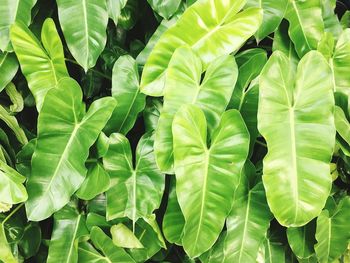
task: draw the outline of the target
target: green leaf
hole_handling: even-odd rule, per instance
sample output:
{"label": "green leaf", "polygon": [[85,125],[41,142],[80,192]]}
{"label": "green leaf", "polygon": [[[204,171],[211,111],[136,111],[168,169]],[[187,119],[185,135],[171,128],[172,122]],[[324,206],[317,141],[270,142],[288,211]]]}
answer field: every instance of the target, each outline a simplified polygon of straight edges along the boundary
{"label": "green leaf", "polygon": [[346,29],[350,27],[350,11],[348,10],[346,10],[342,17],[341,16],[341,20],[340,23],[343,29]]}
{"label": "green leaf", "polygon": [[242,173],[238,189],[235,194],[235,200],[233,204],[231,212],[226,221],[227,231],[224,243],[224,257],[227,262],[240,262],[244,263],[251,262],[256,262],[258,252],[260,245],[263,241],[272,218],[266,199],[264,188],[261,182],[255,185],[251,182],[252,178],[256,177],[255,172],[255,168],[252,164],[248,163]]}
{"label": "green leaf", "polygon": [[86,200],[90,200],[97,196],[98,195],[108,190],[110,186],[110,179],[108,173],[106,172],[101,164],[97,162],[93,163],[91,163],[87,165],[88,170],[87,173],[86,177],[84,181],[77,192],[76,191],[76,196],[81,199]]}
{"label": "green leaf", "polygon": [[150,54],[154,47],[157,43],[160,38],[164,33],[169,28],[174,25],[177,20],[178,20],[178,16],[174,16],[169,20],[163,19],[162,21],[156,30],[148,41],[145,48],[140,52],[136,59],[137,64],[140,65],[144,66]]}
{"label": "green leaf", "polygon": [[29,222],[29,224],[25,226],[21,240],[18,243],[19,248],[24,258],[27,259],[32,257],[37,254],[38,251],[41,243],[42,238],[40,237],[42,236],[41,229],[38,223],[36,222]]}
{"label": "green leaf", "polygon": [[[192,105],[187,105],[182,107],[175,116],[172,129],[174,138],[174,148],[175,170],[177,183],[176,190],[179,203],[185,218],[185,224],[182,244],[187,254],[191,257],[197,257],[209,249],[216,241],[223,227],[225,220],[231,209],[235,187],[239,182],[240,173],[248,154],[249,142],[249,134],[242,118],[238,111],[232,110],[225,112],[218,127],[211,137],[210,147],[207,143],[207,122],[204,114],[198,106]],[[216,179],[220,176],[220,180]]]}
{"label": "green leaf", "polygon": [[144,248],[143,246],[138,239],[134,234],[128,227],[121,223],[117,224],[119,225],[113,225],[110,230],[112,237],[113,242],[116,246],[126,248]]}
{"label": "green leaf", "polygon": [[262,10],[255,8],[245,10],[237,14],[237,13],[245,4],[245,0],[231,0],[227,1],[211,0],[206,0],[197,2],[187,9],[174,26],[173,26],[163,34],[155,46],[150,55],[144,68],[141,81],[141,91],[147,95],[156,96],[162,96],[164,92],[165,78],[167,69],[171,58],[175,50],[180,46],[187,44],[201,59],[205,69],[210,62],[223,55],[227,55],[238,50],[248,38],[254,34],[261,24],[262,16]]}
{"label": "green leaf", "polygon": [[10,205],[20,203],[26,201],[28,197],[27,192],[23,184],[25,182],[26,178],[20,174],[15,170],[2,161],[0,161],[0,202],[5,203]]}
{"label": "green leaf", "polygon": [[342,33],[342,27],[339,21],[337,15],[333,12],[336,7],[336,0],[321,0],[322,16],[323,19],[325,32],[329,32],[332,33],[335,38],[338,38],[341,33]]}
{"label": "green leaf", "polygon": [[293,65],[297,65],[299,61],[299,58],[295,50],[294,44],[293,43],[289,37],[288,32],[288,26],[289,26],[288,22],[284,20],[280,25],[279,27],[274,34],[274,37],[272,49],[274,51],[280,51],[284,53],[289,59]]}
{"label": "green leaf", "polygon": [[6,263],[18,263],[18,261],[14,256],[12,253],[10,245],[9,246],[7,238],[6,236],[3,222],[1,222],[0,229],[0,260]]}
{"label": "green leaf", "polygon": [[317,257],[320,263],[333,262],[341,256],[345,251],[347,247],[350,237],[350,233],[348,225],[348,220],[350,216],[350,198],[347,196],[342,199],[337,207],[335,212],[331,214],[328,210],[324,210],[317,219],[316,236],[317,244],[315,245],[315,249]]}
{"label": "green leaf", "polygon": [[77,262],[78,258],[78,246],[79,238],[88,235],[88,231],[85,224],[85,220],[83,215],[79,214],[75,207],[70,205],[68,205],[59,211],[54,215],[54,223],[52,235],[50,242],[47,263],[56,262],[63,262],[72,263]]}
{"label": "green leaf", "polygon": [[251,81],[255,79],[260,73],[267,61],[267,53],[262,49],[255,48],[257,49],[251,49],[244,51],[240,53],[236,56],[236,60],[238,67],[238,77],[232,96],[230,100],[229,107],[230,108],[241,110],[245,102],[246,96],[248,92],[248,87]]}
{"label": "green leaf", "polygon": [[107,193],[107,219],[110,220],[117,218],[128,217],[135,223],[138,218],[151,215],[153,211],[159,207],[164,189],[165,180],[164,176],[159,170],[155,162],[153,150],[153,137],[152,133],[148,133],[144,134],[137,145],[136,154],[136,162],[134,166],[129,140],[120,134],[114,133],[109,138],[110,142],[109,149],[103,159],[103,164],[111,179],[111,186]]}
{"label": "green leaf", "polygon": [[67,204],[72,194],[77,190],[84,180],[87,171],[84,165],[89,153],[89,149],[94,142],[105,125],[115,107],[116,103],[114,99],[109,97],[97,100],[92,103],[87,113],[85,115],[85,105],[82,101],[82,92],[79,86],[73,79],[67,78],[63,78],[58,84],[57,88],[50,90],[46,97],[39,115],[38,124],[38,135],[36,148],[32,160],[32,172],[27,184],[28,193],[29,197],[26,206],[27,215],[30,220],[35,221],[43,220]]}
{"label": "green leaf", "polygon": [[181,3],[181,0],[147,0],[150,5],[154,11],[158,13],[161,16],[166,19],[169,19],[178,9]]}
{"label": "green leaf", "polygon": [[11,81],[14,77],[17,72],[18,68],[18,62],[15,55],[11,53],[5,52],[1,52],[0,50],[0,91],[2,91]]}
{"label": "green leaf", "polygon": [[5,89],[6,93],[9,97],[12,103],[14,103],[8,108],[10,108],[10,112],[15,113],[21,112],[23,110],[24,106],[24,102],[22,96],[17,90],[15,85],[11,82],[5,87]]}
{"label": "green leaf", "polygon": [[119,17],[121,12],[121,9],[125,7],[127,1],[125,0],[107,0],[107,8],[109,17],[113,20],[114,23],[117,27]]}
{"label": "green leaf", "polygon": [[102,262],[111,263],[134,263],[135,261],[121,248],[119,248],[113,244],[113,242],[100,228],[96,227],[92,227],[90,234],[91,240],[96,248],[104,254],[102,256],[93,246],[86,242],[80,243],[79,248],[79,258],[78,262],[87,263],[99,262],[104,263]]}
{"label": "green leaf", "polygon": [[281,0],[277,1],[271,0],[262,0],[258,1],[254,0],[247,0],[246,8],[249,7],[260,7],[263,11],[263,18],[262,23],[255,35],[257,42],[259,42],[277,29],[283,18],[285,14],[288,4],[288,0]]}
{"label": "green leaf", "polygon": [[333,74],[333,81],[334,91],[341,92],[349,96],[350,94],[350,77],[347,71],[350,66],[350,29],[345,29],[341,35],[340,35],[334,50],[333,57],[329,61],[330,66]]}
{"label": "green leaf", "polygon": [[302,57],[309,51],[317,48],[318,41],[320,40],[323,34],[324,30],[324,26],[322,18],[322,12],[320,4],[320,0],[312,0],[304,1],[294,0],[290,0],[288,6],[287,11],[285,16],[289,23],[289,35],[294,44],[299,57]]}
{"label": "green leaf", "polygon": [[16,137],[19,142],[23,145],[27,144],[28,142],[28,140],[23,130],[19,125],[17,120],[16,117],[11,115],[4,107],[0,105],[0,120],[4,121],[8,127],[12,130]]}
{"label": "green leaf", "polygon": [[265,239],[263,243],[265,255],[264,260],[265,258],[265,262],[273,263],[276,262],[282,263],[286,262],[285,257],[285,248],[283,244],[278,240],[275,240],[273,236],[269,235],[265,238]]}
{"label": "green leaf", "polygon": [[130,254],[135,260],[137,262],[145,262],[152,257],[162,248],[166,248],[166,246],[159,228],[154,215],[138,220],[136,224],[135,231],[135,235],[145,248],[139,249],[129,249]]}
{"label": "green leaf", "polygon": [[209,132],[210,134],[218,125],[222,114],[225,110],[229,102],[237,77],[237,66],[232,56],[223,56],[212,62],[206,71],[204,79],[202,80],[203,66],[198,56],[188,47],[184,46],[176,50],[169,64],[169,68],[167,72],[167,79],[164,100],[164,104],[156,131],[155,140],[155,151],[157,163],[161,170],[168,173],[172,173],[173,169],[173,138],[171,129],[173,120],[175,114],[182,105],[189,104],[196,104],[203,110],[208,120]]}
{"label": "green leaf", "polygon": [[[300,62],[296,73],[287,56],[276,50],[269,60],[260,76],[260,92],[258,116],[258,129],[267,142],[268,152],[264,159],[263,180],[270,209],[281,225],[295,227],[304,225],[320,214],[330,192],[331,187],[330,162],[335,142],[335,131],[333,114],[334,104],[331,73],[327,63],[321,54],[316,51],[309,52]],[[322,75],[322,81],[318,80]],[[311,194],[309,189],[313,189]]]}
{"label": "green leaf", "polygon": [[145,127],[146,132],[156,130],[161,112],[163,108],[163,105],[161,101],[157,98],[148,97],[146,101],[146,106],[143,112],[143,116]]}
{"label": "green leaf", "polygon": [[39,41],[29,29],[23,23],[17,23],[12,26],[11,31],[11,39],[13,46],[21,67],[22,72],[26,78],[30,89],[35,99],[38,111],[40,111],[46,93],[52,88],[56,87],[59,80],[63,77],[67,77],[68,75],[64,59],[63,47],[55,26],[54,22],[50,17],[44,21],[41,33],[41,37],[42,45]]}
{"label": "green leaf", "polygon": [[106,1],[94,0],[83,0],[79,1],[71,0],[57,0],[59,20],[66,42],[71,53],[77,62],[84,68],[85,72],[90,68],[94,67],[99,56],[102,52],[106,44],[106,31],[108,20],[108,15]]}
{"label": "green leaf", "polygon": [[137,0],[128,0],[126,3],[125,7],[121,10],[121,13],[118,20],[119,26],[125,30],[131,30],[136,24],[139,17],[140,13],[138,12],[140,8],[139,5],[139,1]]}
{"label": "green leaf", "polygon": [[31,21],[31,9],[35,4],[37,0],[0,0],[0,50],[5,51],[12,51],[10,40],[10,26],[16,22],[21,22],[27,26],[28,26]]}
{"label": "green leaf", "polygon": [[346,117],[344,112],[340,107],[336,106],[335,109],[334,118],[335,116],[335,124],[337,132],[344,141],[349,145],[350,145],[350,124]]}
{"label": "green leaf", "polygon": [[145,94],[140,93],[138,68],[134,59],[128,55],[120,57],[115,63],[113,68],[112,85],[112,96],[117,100],[118,104],[106,126],[105,130],[107,134],[114,132],[125,134],[127,134],[134,125],[139,113],[145,108]]}
{"label": "green leaf", "polygon": [[314,246],[316,242],[315,236],[316,228],[316,221],[314,220],[308,223],[308,224],[301,227],[292,227],[287,229],[287,234],[288,242],[293,252],[298,258],[299,259],[306,260],[312,257],[314,257],[315,253]]}
{"label": "green leaf", "polygon": [[178,244],[176,245],[181,245],[181,241],[183,233],[184,226],[185,224],[185,220],[180,207],[177,199],[176,192],[175,177],[171,177],[171,183],[170,190],[166,209],[163,220],[162,228],[164,235],[168,242]]}

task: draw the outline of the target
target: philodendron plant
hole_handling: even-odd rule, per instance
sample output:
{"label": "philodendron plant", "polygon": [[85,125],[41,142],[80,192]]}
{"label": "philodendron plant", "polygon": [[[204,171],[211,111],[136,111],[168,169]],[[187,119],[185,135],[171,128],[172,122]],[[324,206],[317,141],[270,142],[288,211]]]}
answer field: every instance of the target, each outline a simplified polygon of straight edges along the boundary
{"label": "philodendron plant", "polygon": [[0,262],[71,263],[201,262],[206,263],[304,262],[315,263],[350,262],[350,72],[350,2],[342,0],[119,0],[0,0]]}

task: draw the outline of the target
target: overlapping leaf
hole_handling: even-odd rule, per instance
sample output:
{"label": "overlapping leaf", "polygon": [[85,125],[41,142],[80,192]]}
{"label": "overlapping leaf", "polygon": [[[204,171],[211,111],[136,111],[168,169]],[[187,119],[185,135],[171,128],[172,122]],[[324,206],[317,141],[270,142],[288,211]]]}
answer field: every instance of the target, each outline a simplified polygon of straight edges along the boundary
{"label": "overlapping leaf", "polygon": [[[287,226],[301,226],[307,223],[320,214],[331,189],[330,162],[333,151],[335,132],[333,113],[334,107],[334,100],[332,90],[332,76],[326,60],[316,51],[309,52],[301,61],[296,72],[285,54],[277,51],[270,58],[260,77],[260,93],[258,117],[258,126],[260,132],[267,142],[268,152],[264,159],[263,180],[270,209],[280,224]],[[321,82],[319,76],[324,76]],[[311,193],[309,189],[313,189]]]}
{"label": "overlapping leaf", "polygon": [[[262,19],[262,11],[256,8],[248,9],[238,13],[245,3],[244,0],[235,1],[235,0],[224,1],[214,0],[206,0],[197,2],[188,8],[173,27],[172,27],[163,34],[155,46],[148,59],[143,71],[141,82],[141,89],[144,94],[155,96],[162,96],[164,92],[165,78],[167,69],[171,58],[175,50],[179,47],[186,44],[197,54],[203,62],[205,69],[207,65],[218,57],[237,51],[244,42],[257,31]],[[191,34],[184,34],[188,28],[191,28]]]}
{"label": "overlapping leaf", "polygon": [[[232,110],[224,113],[218,127],[210,138],[210,146],[207,145],[207,122],[204,114],[197,105],[188,105],[182,107],[176,115],[173,124],[175,170],[177,183],[176,192],[181,209],[185,218],[185,222],[182,245],[189,256],[195,257],[200,255],[212,246],[218,237],[223,227],[225,219],[228,215],[231,209],[235,187],[239,182],[239,176],[248,153],[249,143],[249,134],[243,120],[238,111]],[[216,180],[219,175],[221,180]]]}
{"label": "overlapping leaf", "polygon": [[52,19],[48,18],[44,22],[41,33],[41,37],[42,45],[39,41],[29,29],[23,23],[16,23],[11,29],[11,39],[13,46],[21,67],[22,72],[26,78],[30,89],[35,99],[38,111],[40,111],[43,101],[48,90],[57,86],[59,80],[63,77],[67,77],[68,75],[64,60],[63,47],[54,23]]}
{"label": "overlapping leaf", "polygon": [[38,125],[38,138],[32,161],[32,170],[27,185],[29,197],[26,206],[28,218],[34,221],[45,219],[53,213],[57,211],[67,204],[72,194],[77,190],[84,180],[87,171],[84,164],[88,156],[89,149],[96,139],[109,118],[115,107],[116,103],[113,98],[103,98],[96,101],[91,105],[87,113],[85,113],[85,105],[82,101],[82,95],[81,88],[73,79],[65,78],[58,83],[58,87],[49,91],[45,99],[39,116]]}
{"label": "overlapping leaf", "polygon": [[221,115],[225,110],[234,87],[237,77],[237,67],[234,59],[230,56],[224,56],[216,60],[210,64],[202,81],[201,82],[203,66],[200,60],[188,46],[177,49],[170,62],[167,74],[167,81],[164,99],[164,104],[156,131],[155,140],[155,150],[157,163],[161,170],[167,172],[172,172],[173,168],[173,138],[171,130],[173,119],[175,114],[181,106],[188,103],[198,105],[204,112],[208,120],[209,134],[217,127]]}

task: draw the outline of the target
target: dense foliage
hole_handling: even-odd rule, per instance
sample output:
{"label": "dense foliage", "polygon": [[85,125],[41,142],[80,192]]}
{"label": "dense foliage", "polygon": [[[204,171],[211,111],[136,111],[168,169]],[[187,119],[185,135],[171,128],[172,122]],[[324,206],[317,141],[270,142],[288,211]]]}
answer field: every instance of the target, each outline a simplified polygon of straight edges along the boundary
{"label": "dense foliage", "polygon": [[350,197],[348,193],[350,182],[350,28],[350,2],[330,0],[45,0],[0,0],[0,262],[8,263],[21,262],[77,263],[102,262],[110,263],[159,262],[247,263],[252,262],[350,262]]}

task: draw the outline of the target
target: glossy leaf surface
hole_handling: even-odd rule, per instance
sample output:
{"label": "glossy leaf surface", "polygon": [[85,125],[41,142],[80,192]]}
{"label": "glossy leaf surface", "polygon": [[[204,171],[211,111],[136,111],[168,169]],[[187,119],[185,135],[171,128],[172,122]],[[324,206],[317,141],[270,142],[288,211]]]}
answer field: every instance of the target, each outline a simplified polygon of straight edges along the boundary
{"label": "glossy leaf surface", "polygon": [[321,38],[324,30],[324,26],[322,18],[322,11],[320,5],[319,6],[320,0],[310,0],[306,1],[294,0],[290,0],[288,6],[287,11],[285,16],[289,23],[289,35],[294,44],[299,57],[303,56],[309,51],[317,48],[317,43]]}
{"label": "glossy leaf surface", "polygon": [[[178,200],[185,219],[185,224],[182,243],[186,252],[192,257],[198,256],[210,248],[218,237],[223,226],[224,222],[230,211],[233,199],[234,187],[238,185],[240,173],[248,153],[249,143],[249,134],[242,118],[238,112],[234,110],[229,111],[224,114],[218,127],[213,133],[210,140],[210,148],[207,144],[207,123],[204,114],[198,106],[190,105],[181,108],[174,118],[173,126],[175,170],[177,183],[176,188]],[[215,180],[220,175],[221,180]]]}
{"label": "glossy leaf surface", "polygon": [[63,47],[54,23],[52,19],[46,19],[43,25],[41,33],[41,43],[25,25],[17,22],[11,29],[11,39],[15,52],[20,63],[21,69],[27,80],[30,89],[35,99],[38,111],[40,111],[44,98],[48,90],[57,86],[59,80],[64,77],[67,77],[68,75],[64,59]]}
{"label": "glossy leaf surface", "polygon": [[171,129],[173,120],[175,114],[182,105],[189,104],[196,104],[203,110],[208,120],[209,132],[210,134],[217,126],[220,120],[220,116],[225,110],[234,87],[237,77],[237,66],[234,59],[229,56],[224,56],[216,60],[210,64],[202,81],[201,82],[203,67],[201,61],[189,47],[180,47],[174,54],[170,62],[167,74],[167,80],[164,98],[164,104],[156,131],[155,140],[155,151],[157,163],[161,170],[167,172],[172,172],[173,168],[173,138]]}
{"label": "glossy leaf surface", "polygon": [[350,201],[349,197],[345,197],[345,198],[341,200],[337,207],[335,212],[332,214],[327,210],[323,210],[317,220],[316,232],[316,236],[317,244],[315,245],[315,249],[318,260],[322,263],[327,262],[332,262],[340,257],[347,247],[347,243],[350,237],[350,233],[349,229],[347,225],[350,211]]}
{"label": "glossy leaf surface", "polygon": [[[210,0],[206,0],[197,2],[187,9],[174,26],[165,32],[159,40],[150,55],[144,68],[141,81],[141,89],[144,94],[155,96],[162,96],[164,92],[165,78],[169,62],[176,48],[186,44],[197,54],[203,62],[205,69],[210,62],[221,56],[229,54],[236,51],[248,38],[256,32],[262,20],[262,11],[256,8],[248,9],[242,12],[238,13],[245,3],[243,0],[236,1],[232,0],[228,1]],[[182,34],[189,28],[191,28],[191,34]]]}
{"label": "glossy leaf surface", "polygon": [[17,72],[18,68],[18,63],[16,58],[15,55],[7,52],[0,52],[0,91],[1,91],[5,88],[7,84],[9,84]]}
{"label": "glossy leaf surface", "polygon": [[107,133],[118,132],[126,135],[134,125],[139,113],[145,108],[145,94],[140,93],[138,68],[134,59],[130,55],[126,55],[119,58],[115,63],[113,68],[112,83],[112,96],[116,99],[118,103],[109,121],[106,126],[105,130]]}
{"label": "glossy leaf surface", "polygon": [[139,141],[136,151],[135,166],[133,165],[133,161],[129,140],[120,134],[114,133],[109,137],[109,148],[103,159],[103,164],[106,170],[109,174],[111,178],[111,187],[107,192],[107,219],[111,220],[116,218],[127,217],[131,219],[135,224],[138,218],[151,215],[153,211],[159,207],[161,200],[165,182],[164,175],[161,173],[156,165],[153,150],[153,137],[152,133],[145,134]]}
{"label": "glossy leaf surface", "polygon": [[59,21],[69,49],[76,61],[83,67],[85,71],[95,66],[97,59],[102,52],[106,43],[106,31],[108,20],[108,15],[106,1],[94,0],[84,0],[80,1],[70,0],[57,0]]}
{"label": "glossy leaf surface", "polygon": [[10,42],[10,27],[16,22],[21,22],[28,26],[31,20],[31,9],[35,4],[37,0],[1,0],[0,3],[0,50],[5,51],[13,51]]}
{"label": "glossy leaf surface", "polygon": [[78,213],[74,207],[68,205],[62,209],[54,215],[54,226],[49,248],[48,260],[47,261],[48,263],[53,262],[68,262],[72,263],[77,262],[78,258],[78,243],[80,238],[88,234],[87,228],[86,228],[84,216]]}
{"label": "glossy leaf surface", "polygon": [[[314,51],[307,54],[300,62],[296,73],[286,56],[280,52],[274,52],[260,76],[260,92],[258,118],[258,126],[260,132],[267,142],[268,153],[264,159],[263,180],[270,209],[280,224],[287,226],[302,226],[320,214],[330,192],[331,184],[330,168],[329,164],[332,156],[335,134],[334,120],[333,116],[334,104],[331,73],[326,61],[319,52]],[[323,76],[323,82],[319,81],[318,76]]]}
{"label": "glossy leaf surface", "polygon": [[116,103],[113,98],[103,98],[93,103],[90,107],[87,113],[85,113],[85,105],[82,101],[82,93],[78,84],[73,79],[65,78],[59,82],[58,87],[49,91],[46,97],[41,111],[39,116],[38,127],[38,138],[32,161],[32,172],[27,184],[29,197],[26,206],[28,218],[34,221],[45,219],[68,203],[70,196],[77,190],[84,180],[86,173],[86,169],[84,163],[88,156],[89,149],[96,139],[109,118],[115,107]]}

